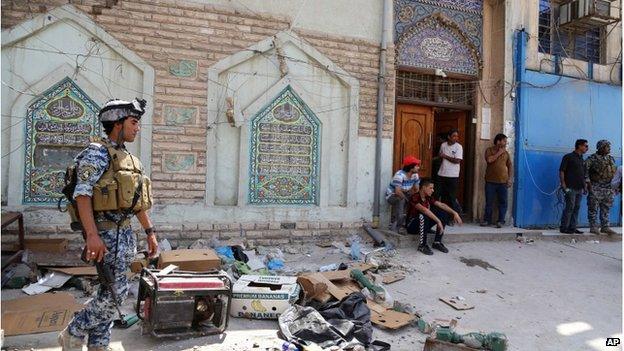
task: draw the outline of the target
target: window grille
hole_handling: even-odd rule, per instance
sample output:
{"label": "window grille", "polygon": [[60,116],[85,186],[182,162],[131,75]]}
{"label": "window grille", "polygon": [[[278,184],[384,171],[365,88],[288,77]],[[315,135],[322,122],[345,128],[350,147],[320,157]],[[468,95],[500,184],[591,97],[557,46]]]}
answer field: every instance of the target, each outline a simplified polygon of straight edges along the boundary
{"label": "window grille", "polygon": [[416,102],[430,102],[459,105],[472,105],[477,81],[473,81],[450,78],[445,78],[419,73],[403,71],[398,71],[397,78],[396,93],[398,98]]}
{"label": "window grille", "polygon": [[558,28],[556,19],[558,14],[558,5],[551,0],[539,0],[538,34],[539,52],[561,56],[590,62],[601,63],[602,29],[596,28],[583,32],[579,32]]}

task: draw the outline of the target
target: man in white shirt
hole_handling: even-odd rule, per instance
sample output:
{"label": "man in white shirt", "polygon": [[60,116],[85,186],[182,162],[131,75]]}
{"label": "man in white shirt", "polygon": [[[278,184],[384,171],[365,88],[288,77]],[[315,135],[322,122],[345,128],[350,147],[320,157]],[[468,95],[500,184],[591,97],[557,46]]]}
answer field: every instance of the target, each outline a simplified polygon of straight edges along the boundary
{"label": "man in white shirt", "polygon": [[459,135],[457,129],[451,129],[447,136],[447,142],[441,143],[439,155],[442,159],[442,162],[438,174],[440,185],[440,200],[448,205],[458,213],[462,212],[461,207],[457,199],[457,190],[459,181],[460,169],[460,164],[463,159],[463,147],[458,143]]}

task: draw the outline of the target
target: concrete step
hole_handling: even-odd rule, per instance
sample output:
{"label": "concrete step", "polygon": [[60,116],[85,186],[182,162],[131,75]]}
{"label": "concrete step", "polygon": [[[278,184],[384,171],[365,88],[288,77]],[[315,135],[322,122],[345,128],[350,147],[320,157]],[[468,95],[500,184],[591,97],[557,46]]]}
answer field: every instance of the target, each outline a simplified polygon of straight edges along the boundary
{"label": "concrete step", "polygon": [[[444,242],[449,243],[469,242],[478,241],[498,241],[515,240],[519,237],[536,240],[567,241],[574,239],[579,242],[592,240],[605,241],[622,241],[622,228],[613,228],[618,234],[611,236],[590,234],[588,229],[582,228],[583,234],[561,234],[558,230],[542,229],[533,229],[529,230],[510,226],[501,228],[483,227],[473,224],[467,224],[463,226],[448,227],[444,236]],[[389,230],[378,229],[390,241],[398,247],[416,245],[419,236],[406,233],[403,230],[400,234]]]}

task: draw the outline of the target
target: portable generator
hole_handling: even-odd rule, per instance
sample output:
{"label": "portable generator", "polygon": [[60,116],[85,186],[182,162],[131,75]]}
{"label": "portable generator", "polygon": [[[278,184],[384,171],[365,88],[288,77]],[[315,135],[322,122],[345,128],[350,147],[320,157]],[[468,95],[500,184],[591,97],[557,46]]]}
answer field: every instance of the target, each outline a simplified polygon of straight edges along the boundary
{"label": "portable generator", "polygon": [[160,275],[161,270],[144,268],[141,272],[136,309],[137,314],[142,321],[142,333],[152,335],[156,337],[167,337],[200,336],[223,333],[227,327],[232,293],[232,287],[231,280],[224,271],[204,272],[176,271]]}

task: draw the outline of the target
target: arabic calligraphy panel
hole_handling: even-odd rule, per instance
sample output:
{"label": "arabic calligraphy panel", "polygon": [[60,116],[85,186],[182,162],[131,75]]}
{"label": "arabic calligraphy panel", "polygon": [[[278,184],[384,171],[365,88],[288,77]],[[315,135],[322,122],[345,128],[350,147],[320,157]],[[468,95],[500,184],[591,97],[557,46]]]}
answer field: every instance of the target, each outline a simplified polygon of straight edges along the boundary
{"label": "arabic calligraphy panel", "polygon": [[251,122],[250,183],[249,201],[253,204],[288,204],[305,205],[318,204],[319,198],[319,185],[320,121],[289,85],[270,103],[253,118]]}
{"label": "arabic calligraphy panel", "polygon": [[97,115],[99,108],[70,78],[67,77],[42,94],[42,96],[30,104],[26,112],[26,123],[24,185],[23,204],[55,204],[62,195],[61,190],[64,184],[64,175],[66,167],[72,163],[75,156],[88,145],[91,136],[99,136],[100,130]]}
{"label": "arabic calligraphy panel", "polygon": [[[395,35],[397,47],[397,61],[400,66],[431,69],[439,68],[445,71],[467,75],[478,76],[480,72],[481,59],[482,33],[481,29],[483,21],[482,14],[483,0],[394,0],[395,20]],[[429,21],[434,18],[443,18],[443,21]]]}

